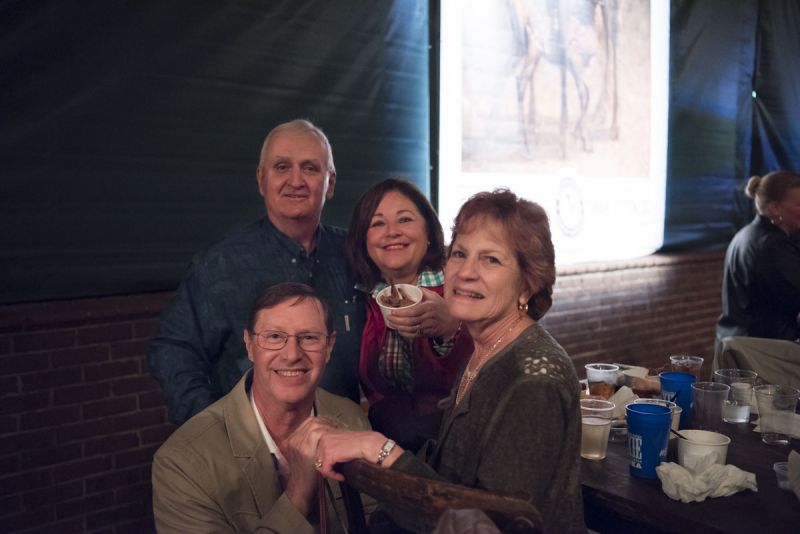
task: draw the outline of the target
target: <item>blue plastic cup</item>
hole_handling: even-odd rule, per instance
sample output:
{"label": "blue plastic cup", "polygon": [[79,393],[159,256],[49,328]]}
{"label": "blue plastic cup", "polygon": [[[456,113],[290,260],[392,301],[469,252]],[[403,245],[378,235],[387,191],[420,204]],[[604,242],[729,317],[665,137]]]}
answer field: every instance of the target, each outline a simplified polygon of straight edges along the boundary
{"label": "blue plastic cup", "polygon": [[643,478],[657,478],[656,467],[666,458],[669,432],[671,421],[671,409],[665,406],[653,404],[638,404],[632,403],[627,405],[626,412],[628,428],[628,445],[630,461],[629,471],[632,476]]}
{"label": "blue plastic cup", "polygon": [[692,390],[691,385],[697,380],[693,374],[681,372],[663,372],[659,374],[661,386],[661,398],[676,403],[682,410],[680,421],[680,428],[687,428],[691,425],[693,412],[692,409]]}

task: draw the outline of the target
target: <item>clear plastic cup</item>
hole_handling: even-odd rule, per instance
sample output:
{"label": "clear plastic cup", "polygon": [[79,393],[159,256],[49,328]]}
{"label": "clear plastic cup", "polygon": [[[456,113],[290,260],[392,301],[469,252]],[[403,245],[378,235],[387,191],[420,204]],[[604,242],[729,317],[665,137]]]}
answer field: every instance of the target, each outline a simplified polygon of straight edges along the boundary
{"label": "clear plastic cup", "polygon": [[750,418],[751,408],[754,402],[753,397],[753,387],[758,376],[756,372],[751,370],[735,369],[717,369],[713,375],[713,381],[729,385],[731,389],[728,398],[723,402],[722,411],[722,420],[728,423],[748,423]]}
{"label": "clear plastic cup", "polygon": [[791,439],[791,426],[800,392],[797,388],[778,385],[761,385],[754,388],[759,412],[759,427],[763,442],[770,445],[788,445]]}
{"label": "clear plastic cup", "polygon": [[713,431],[720,431],[722,424],[722,413],[724,401],[728,399],[731,386],[718,382],[694,382],[692,386],[693,418],[693,427],[697,429]]}
{"label": "clear plastic cup", "polygon": [[614,364],[598,363],[585,364],[589,393],[594,396],[598,396],[608,400],[615,392],[615,387],[618,382],[621,375],[619,366]]}
{"label": "clear plastic cup", "polygon": [[609,401],[596,399],[581,399],[580,404],[582,423],[581,457],[592,460],[600,460],[606,457],[609,435],[615,404]]}
{"label": "clear plastic cup", "polygon": [[786,490],[792,490],[789,480],[789,466],[788,462],[776,462],[773,466],[774,470],[776,474],[777,481],[779,488]]}
{"label": "clear plastic cup", "polygon": [[693,374],[698,382],[701,380],[701,373],[702,365],[704,361],[703,357],[687,355],[674,355],[669,357],[672,370],[678,372],[684,372]]}

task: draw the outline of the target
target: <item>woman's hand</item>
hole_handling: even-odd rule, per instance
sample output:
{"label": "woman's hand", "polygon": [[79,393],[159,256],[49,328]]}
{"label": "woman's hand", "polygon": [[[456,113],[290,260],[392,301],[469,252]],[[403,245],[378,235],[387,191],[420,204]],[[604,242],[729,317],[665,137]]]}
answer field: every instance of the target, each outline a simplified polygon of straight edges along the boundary
{"label": "woman's hand", "polygon": [[449,339],[458,329],[459,321],[450,315],[444,300],[438,293],[425,288],[420,288],[423,293],[423,301],[412,308],[393,310],[390,315],[390,321],[397,331],[406,337],[439,337]]}
{"label": "woman's hand", "polygon": [[[344,477],[333,469],[334,465],[358,459],[363,459],[376,464],[380,452],[387,440],[382,434],[370,431],[354,431],[329,428],[322,434],[317,451],[317,458],[322,466],[319,470],[324,476],[339,481],[344,481]],[[403,451],[399,446],[395,446],[389,455],[382,463],[382,467],[390,467]]]}

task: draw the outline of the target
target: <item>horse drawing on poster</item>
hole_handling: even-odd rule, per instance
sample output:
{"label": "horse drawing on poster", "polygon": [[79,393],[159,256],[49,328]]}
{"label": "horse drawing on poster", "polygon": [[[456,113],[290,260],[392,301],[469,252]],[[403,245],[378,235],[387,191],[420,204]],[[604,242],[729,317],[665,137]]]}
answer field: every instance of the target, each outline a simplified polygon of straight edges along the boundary
{"label": "horse drawing on poster", "polygon": [[[555,141],[561,158],[566,158],[568,141],[567,132],[572,124],[571,134],[582,151],[592,151],[592,141],[597,138],[618,139],[617,114],[618,110],[617,69],[616,57],[618,21],[617,0],[508,0],[511,32],[517,54],[517,62],[514,72],[519,126],[526,151],[529,155],[544,145],[552,144],[554,135],[547,136],[541,106],[545,95],[536,94],[544,82],[546,91],[555,93],[558,108]],[[570,109],[570,81],[574,90],[575,109]],[[549,65],[552,75],[546,78],[543,65]]]}

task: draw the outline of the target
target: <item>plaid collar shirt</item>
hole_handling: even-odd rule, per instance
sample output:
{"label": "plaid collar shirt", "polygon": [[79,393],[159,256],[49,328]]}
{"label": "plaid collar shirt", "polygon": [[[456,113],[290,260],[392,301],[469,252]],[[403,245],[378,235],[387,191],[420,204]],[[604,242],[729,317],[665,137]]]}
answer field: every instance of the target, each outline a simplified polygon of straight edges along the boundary
{"label": "plaid collar shirt", "polygon": [[[387,328],[386,333],[378,360],[379,371],[383,377],[391,383],[395,384],[397,389],[412,392],[414,388],[414,376],[415,338],[405,338],[395,330]],[[444,285],[444,275],[442,270],[423,270],[418,277],[416,283],[417,287],[437,287]],[[425,341],[430,343],[436,354],[440,357],[446,356],[454,344],[455,336],[445,340],[437,338],[431,338]],[[389,285],[382,280],[369,292],[375,299],[379,292]]]}

